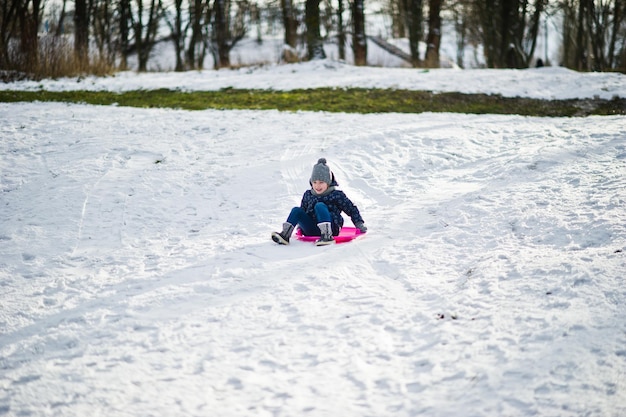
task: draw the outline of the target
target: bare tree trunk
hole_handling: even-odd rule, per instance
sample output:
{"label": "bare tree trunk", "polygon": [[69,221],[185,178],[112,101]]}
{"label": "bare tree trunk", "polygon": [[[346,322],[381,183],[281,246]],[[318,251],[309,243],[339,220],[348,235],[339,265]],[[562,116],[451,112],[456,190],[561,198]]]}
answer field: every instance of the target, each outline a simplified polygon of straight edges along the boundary
{"label": "bare tree trunk", "polygon": [[585,71],[588,70],[588,66],[586,49],[586,45],[587,41],[584,21],[585,17],[585,0],[579,0],[578,19],[577,27],[576,44],[576,52],[575,57],[576,69]]}
{"label": "bare tree trunk", "polygon": [[202,45],[202,20],[205,11],[205,7],[208,7],[208,0],[206,6],[205,5],[204,0],[190,0],[189,15],[189,20],[191,23],[191,33],[188,48],[186,54],[186,58],[187,66],[194,69],[201,68],[201,62],[196,62],[197,54],[197,48]]}
{"label": "bare tree trunk", "polygon": [[283,21],[284,30],[285,34],[284,39],[285,44],[294,49],[297,47],[297,34],[298,24],[297,11],[295,6],[293,0],[281,0],[281,4]]}
{"label": "bare tree trunk", "polygon": [[6,0],[1,2],[0,3],[1,14],[0,17],[0,64],[1,68],[10,68],[17,64],[12,53],[10,45],[11,39],[15,37],[19,28],[18,19],[21,12],[20,4],[20,0]]}
{"label": "bare tree trunk", "polygon": [[488,68],[524,68],[528,66],[534,54],[541,16],[545,8],[546,0],[534,0],[533,4],[527,0],[486,0],[473,3],[477,9],[480,23],[482,41]]}
{"label": "bare tree trunk", "polygon": [[[498,42],[497,15],[497,10],[498,4],[496,0],[486,0],[484,6],[481,7],[480,11],[480,15],[483,31],[483,45],[485,53],[486,63],[488,68],[493,68],[500,67],[499,62],[496,62],[496,57],[500,57],[500,50],[496,46]],[[483,4],[479,0],[478,4]]]}
{"label": "bare tree trunk", "polygon": [[389,13],[391,20],[391,37],[398,38],[402,38],[407,36],[406,21],[407,23],[406,12],[405,8],[407,3],[402,0],[391,0],[389,6]]}
{"label": "bare tree trunk", "polygon": [[[248,3],[243,2],[235,3],[228,0],[215,0],[213,9],[214,17],[214,45],[212,53],[216,59],[216,68],[230,67],[230,52],[236,45],[247,33],[246,18],[249,14]],[[234,4],[237,6],[236,13],[231,17],[230,7]]]}
{"label": "bare tree trunk", "polygon": [[112,8],[111,0],[99,0],[90,7],[92,22],[93,36],[98,52],[98,57],[101,63],[104,63],[107,67],[111,67],[115,65],[115,51],[113,38],[114,32],[115,17]]}
{"label": "bare tree trunk", "polygon": [[87,4],[87,0],[75,0],[74,27],[75,32],[74,35],[74,45],[75,55],[80,67],[81,71],[85,69],[88,63],[89,43],[89,21]]}
{"label": "bare tree trunk", "polygon": [[576,26],[576,13],[574,7],[574,0],[564,0],[561,5],[561,8],[563,12],[563,21],[562,32],[563,36],[561,65],[570,68],[575,68],[575,34],[574,34]]}
{"label": "bare tree trunk", "polygon": [[409,48],[412,59],[412,65],[417,68],[421,62],[419,52],[419,42],[422,37],[422,24],[423,16],[422,18],[423,7],[422,0],[403,0],[406,14],[406,27],[409,33]]}
{"label": "bare tree trunk", "polygon": [[20,66],[25,70],[31,72],[37,72],[39,68],[39,54],[38,29],[40,21],[41,5],[41,0],[32,0],[32,9],[29,5],[30,3],[28,0],[17,7],[16,11],[19,23],[20,35],[20,52],[21,58]]}
{"label": "bare tree trunk", "polygon": [[524,59],[525,57],[524,67],[528,67],[536,49],[537,39],[541,22],[541,16],[544,12],[547,1],[545,0],[535,0],[535,8],[533,13],[530,19],[530,26],[528,30],[528,35],[526,38],[526,44],[524,49],[525,53]]}
{"label": "bare tree trunk", "polygon": [[[563,34],[563,65],[581,71],[601,71],[618,69],[621,65],[622,71],[625,65],[623,55],[626,44],[626,38],[623,31],[624,25],[624,14],[626,10],[626,0],[595,1],[591,0],[564,0],[561,5],[564,17]],[[622,46],[617,46],[620,41]]]}
{"label": "bare tree trunk", "polygon": [[[592,70],[597,71],[604,71],[608,69],[612,69],[612,65],[614,49],[613,45],[615,33],[613,33],[614,27],[619,31],[619,25],[611,24],[611,19],[620,21],[620,11],[611,6],[610,2],[601,2],[595,3],[591,0],[588,4],[588,30],[590,35],[592,52],[593,52]],[[621,2],[618,0],[613,0],[616,6]]]}
{"label": "bare tree trunk", "polygon": [[183,26],[182,10],[183,0],[174,0],[174,14],[173,19],[167,18],[167,10],[162,11],[165,17],[166,15],[166,22],[170,29],[171,39],[174,45],[175,59],[175,71],[180,72],[184,71],[185,68],[183,55],[184,53],[184,47],[186,36],[188,26],[184,27]]}
{"label": "bare tree trunk", "polygon": [[186,35],[186,28],[183,28],[182,10],[182,6],[183,0],[175,0],[175,6],[176,14],[174,26],[176,30],[174,38],[175,48],[176,62],[175,71],[184,71],[184,60],[183,56],[184,52],[184,47]]}
{"label": "bare tree trunk", "polygon": [[587,9],[586,24],[588,34],[590,42],[591,53],[590,55],[589,66],[592,71],[602,71],[602,65],[604,56],[603,51],[604,44],[603,37],[603,29],[598,28],[596,12],[593,1],[587,1],[586,4]]}
{"label": "bare tree trunk", "polygon": [[144,26],[143,21],[144,11],[143,0],[136,0],[137,10],[137,18],[132,20],[132,25],[134,30],[135,42],[138,58],[138,71],[143,72],[147,71],[147,65],[150,55],[155,43],[158,29],[158,25],[160,17],[161,4],[161,0],[151,0],[148,12],[148,23]]}
{"label": "bare tree trunk", "polygon": [[322,59],[326,58],[320,31],[320,0],[306,0],[305,7],[305,13],[306,33],[308,57],[309,60]]}
{"label": "bare tree trunk", "polygon": [[210,5],[210,0],[206,0],[206,4],[204,8],[204,23],[203,28],[201,34],[201,40],[202,46],[199,50],[199,55],[197,58],[197,69],[203,69],[204,63],[206,56],[207,52],[211,50],[210,43],[211,45],[211,27],[210,23],[213,18],[213,9]]}
{"label": "bare tree trunk", "polygon": [[66,15],[66,4],[67,0],[63,0],[62,3],[62,8],[60,14],[59,20],[57,26],[55,30],[55,36],[60,36],[64,31],[64,22]]}
{"label": "bare tree trunk", "polygon": [[228,23],[226,14],[227,10],[226,4],[226,0],[215,0],[214,4],[215,24],[215,32],[217,47],[217,68],[226,68],[230,67],[230,56],[229,58],[230,49],[228,42]]}
{"label": "bare tree trunk", "polygon": [[352,7],[353,33],[352,46],[354,57],[354,64],[358,66],[363,66],[367,65],[367,39],[365,31],[365,21],[364,0],[353,0]]}
{"label": "bare tree trunk", "polygon": [[456,45],[457,52],[456,57],[456,63],[459,67],[464,68],[464,51],[466,43],[467,27],[466,21],[467,17],[464,8],[462,4],[457,4],[452,10],[453,13],[455,29],[457,38]]}
{"label": "bare tree trunk", "polygon": [[119,0],[119,28],[118,51],[120,54],[120,70],[127,70],[128,66],[129,42],[129,23],[131,14],[130,9],[130,0]]}
{"label": "bare tree trunk", "polygon": [[344,8],[344,4],[343,0],[338,0],[337,19],[337,26],[338,56],[339,60],[345,60],[345,50],[346,36],[343,18]]}
{"label": "bare tree trunk", "polygon": [[517,7],[517,0],[501,0],[501,9],[499,25],[499,33],[500,37],[499,42],[499,52],[496,59],[500,61],[499,67],[514,68],[518,67],[517,51],[513,32],[517,30],[515,15]]}
{"label": "bare tree trunk", "polygon": [[440,68],[440,63],[439,52],[441,40],[441,18],[440,14],[443,0],[429,0],[429,30],[427,38],[427,48],[425,58],[425,66],[429,68]]}
{"label": "bare tree trunk", "polygon": [[615,0],[613,10],[613,22],[611,34],[609,42],[608,59],[608,64],[609,68],[613,68],[616,61],[615,51],[616,49],[617,36],[623,20],[623,12],[626,11],[626,1],[620,0]]}
{"label": "bare tree trunk", "polygon": [[0,1],[0,67],[3,68],[9,68],[11,64],[14,64],[10,56],[10,51],[9,44],[10,40],[15,34],[17,23],[17,19],[19,0],[4,0],[6,1]]}

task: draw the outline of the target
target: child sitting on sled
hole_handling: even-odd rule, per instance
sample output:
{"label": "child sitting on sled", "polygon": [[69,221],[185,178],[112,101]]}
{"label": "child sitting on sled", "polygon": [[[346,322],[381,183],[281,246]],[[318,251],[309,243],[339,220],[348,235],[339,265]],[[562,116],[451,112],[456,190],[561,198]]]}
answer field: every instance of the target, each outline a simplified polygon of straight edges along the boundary
{"label": "child sitting on sled", "polygon": [[341,213],[345,212],[351,219],[355,226],[361,233],[365,233],[367,229],[357,207],[352,202],[343,191],[335,189],[338,185],[332,172],[328,166],[325,158],[320,158],[313,168],[310,180],[311,189],[307,190],[303,195],[300,207],[293,207],[284,225],[282,232],[272,232],[272,240],[278,244],[287,245],[295,226],[299,227],[305,236],[321,236],[316,242],[317,246],[326,245],[334,243],[334,236],[338,235],[344,223]]}

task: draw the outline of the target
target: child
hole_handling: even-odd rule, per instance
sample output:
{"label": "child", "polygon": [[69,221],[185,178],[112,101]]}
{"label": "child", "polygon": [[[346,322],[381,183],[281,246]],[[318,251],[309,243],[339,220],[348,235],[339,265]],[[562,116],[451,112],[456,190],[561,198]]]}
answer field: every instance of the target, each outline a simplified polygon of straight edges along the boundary
{"label": "child", "polygon": [[272,240],[278,244],[287,245],[295,226],[299,226],[303,234],[309,236],[321,236],[316,242],[317,246],[326,245],[334,243],[334,236],[338,235],[344,223],[341,213],[345,212],[351,219],[355,226],[363,233],[367,231],[366,227],[357,207],[352,202],[343,192],[334,188],[338,185],[332,172],[326,164],[326,158],[320,158],[313,168],[310,180],[311,188],[304,193],[300,207],[293,207],[283,227],[282,232],[272,232]]}

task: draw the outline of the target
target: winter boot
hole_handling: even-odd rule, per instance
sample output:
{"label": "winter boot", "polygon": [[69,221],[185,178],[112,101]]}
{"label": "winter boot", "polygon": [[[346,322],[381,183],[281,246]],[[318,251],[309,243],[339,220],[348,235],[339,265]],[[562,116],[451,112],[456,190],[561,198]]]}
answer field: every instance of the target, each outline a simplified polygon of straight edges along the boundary
{"label": "winter boot", "polygon": [[294,229],[293,225],[287,222],[283,223],[283,231],[279,233],[280,232],[273,232],[271,236],[273,241],[279,244],[284,245],[288,245],[292,233]]}
{"label": "winter boot", "polygon": [[334,243],[335,241],[332,234],[332,228],[330,222],[325,222],[317,224],[321,232],[321,237],[316,242],[316,246],[320,246],[327,245]]}

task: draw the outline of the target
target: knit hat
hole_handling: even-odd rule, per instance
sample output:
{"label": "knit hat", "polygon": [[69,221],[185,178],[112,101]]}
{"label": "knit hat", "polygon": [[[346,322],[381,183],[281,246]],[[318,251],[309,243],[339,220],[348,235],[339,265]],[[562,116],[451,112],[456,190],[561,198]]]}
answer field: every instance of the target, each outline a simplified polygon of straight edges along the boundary
{"label": "knit hat", "polygon": [[322,181],[330,185],[332,184],[333,175],[330,169],[326,164],[327,162],[325,158],[320,158],[317,163],[313,168],[310,180],[311,183],[315,181]]}

